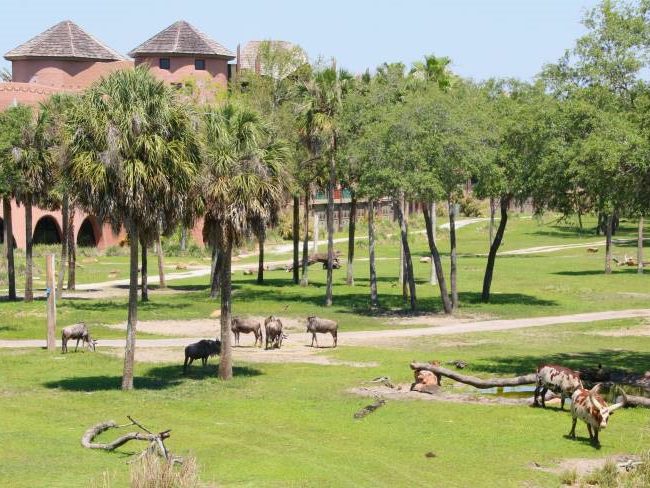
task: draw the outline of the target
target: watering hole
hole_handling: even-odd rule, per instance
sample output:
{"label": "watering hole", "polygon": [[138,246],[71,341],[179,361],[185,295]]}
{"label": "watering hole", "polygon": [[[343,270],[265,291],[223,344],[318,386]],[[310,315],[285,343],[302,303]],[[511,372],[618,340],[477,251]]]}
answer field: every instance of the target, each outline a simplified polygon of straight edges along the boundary
{"label": "watering hole", "polygon": [[[650,390],[642,387],[626,385],[618,385],[602,383],[599,394],[609,403],[615,403],[616,397],[620,395],[622,389],[626,395],[650,398]],[[528,398],[534,396],[535,385],[520,385],[509,387],[496,387],[480,390],[479,393],[503,398],[522,399]],[[567,396],[566,403],[571,404],[571,398]]]}

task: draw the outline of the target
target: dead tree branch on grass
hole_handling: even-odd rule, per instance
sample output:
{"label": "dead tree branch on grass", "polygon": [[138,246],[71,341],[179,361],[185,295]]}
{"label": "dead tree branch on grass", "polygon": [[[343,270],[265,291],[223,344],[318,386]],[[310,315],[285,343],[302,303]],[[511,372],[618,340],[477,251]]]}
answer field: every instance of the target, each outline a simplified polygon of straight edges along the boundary
{"label": "dead tree branch on grass", "polygon": [[[118,425],[113,421],[102,422],[95,425],[86,430],[81,439],[81,443],[84,448],[112,451],[133,440],[137,440],[149,442],[149,446],[137,457],[141,457],[148,453],[157,453],[168,461],[182,463],[182,459],[172,456],[164,444],[164,440],[170,437],[170,429],[157,433],[152,432],[130,416],[126,416],[132,423],[122,425]],[[125,434],[109,443],[101,443],[93,442],[95,438],[102,433],[111,429],[116,429],[128,427],[134,425],[138,427],[145,432],[132,432]]]}
{"label": "dead tree branch on grass", "polygon": [[418,363],[414,362],[409,366],[414,370],[426,370],[472,386],[482,389],[497,387],[514,386],[530,384],[535,384],[537,380],[536,373],[510,378],[493,378],[485,379],[464,375],[440,366],[434,365],[430,363]]}

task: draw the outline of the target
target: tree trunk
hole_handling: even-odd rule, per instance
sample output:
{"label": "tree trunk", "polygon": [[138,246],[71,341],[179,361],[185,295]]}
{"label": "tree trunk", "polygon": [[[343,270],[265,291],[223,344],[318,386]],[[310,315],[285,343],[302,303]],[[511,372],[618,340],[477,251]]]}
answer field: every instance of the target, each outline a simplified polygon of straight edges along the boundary
{"label": "tree trunk", "polygon": [[[32,201],[29,196],[24,203],[25,207],[25,226],[26,248],[26,259],[25,282],[24,302],[33,302],[33,240],[32,217]],[[50,290],[50,292],[54,292],[54,290]]]}
{"label": "tree trunk", "polygon": [[76,243],[74,237],[74,227],[75,209],[70,207],[69,212],[68,237],[68,284],[67,289],[68,291],[76,289]]}
{"label": "tree trunk", "polygon": [[141,243],[141,301],[144,302],[148,301],[148,273],[147,250],[147,246],[143,243]]}
{"label": "tree trunk", "polygon": [[409,365],[414,371],[423,370],[430,371],[438,375],[444,376],[454,380],[480,389],[484,389],[496,387],[514,386],[530,384],[536,383],[537,379],[537,375],[533,373],[521,376],[509,378],[491,378],[483,379],[461,374],[443,367],[428,363],[418,363],[414,362]]}
{"label": "tree trunk", "polygon": [[223,252],[219,251],[216,245],[213,248],[213,268],[211,278],[211,298],[215,299],[219,296],[220,292],[220,283],[223,264]]}
{"label": "tree trunk", "polygon": [[343,213],[342,215],[343,209],[343,191],[341,188],[339,200],[338,215],[338,223],[337,230],[338,232],[342,232],[343,228]]}
{"label": "tree trunk", "polygon": [[312,235],[313,240],[312,245],[312,253],[318,253],[319,235],[320,226],[319,219],[320,221],[318,212],[314,212],[313,233],[313,237]]}
{"label": "tree trunk", "polygon": [[263,284],[264,280],[264,255],[265,233],[265,229],[263,225],[259,232],[258,239],[259,250],[258,265],[257,284]]}
{"label": "tree trunk", "polygon": [[[401,273],[400,278],[400,282],[402,286],[402,293],[404,302],[408,299],[408,275],[406,261],[406,255],[403,240],[400,240],[400,267]],[[408,206],[405,198],[403,195],[400,203],[402,219],[400,220],[398,215],[398,222],[400,226],[400,232],[402,225],[402,220],[406,229],[407,234],[408,232],[408,212],[407,214]]]}
{"label": "tree trunk", "polygon": [[612,250],[612,237],[613,217],[611,213],[606,216],[606,253],[605,274],[611,274]]}
{"label": "tree trunk", "polygon": [[375,246],[374,205],[374,200],[370,199],[368,201],[368,236],[369,258],[369,268],[370,290],[370,294],[371,308],[378,308],[377,276],[376,273],[375,250]]}
{"label": "tree trunk", "polygon": [[299,284],[299,240],[300,242],[299,233],[299,205],[300,203],[298,194],[293,197],[293,227],[292,231],[293,245],[293,280],[294,284]]}
{"label": "tree trunk", "polygon": [[122,390],[133,390],[135,345],[137,322],[138,292],[138,266],[139,262],[138,243],[139,239],[138,234],[138,229],[134,222],[129,222],[130,266],[129,301],[128,307],[127,330],[124,364],[122,383]]}
{"label": "tree trunk", "polygon": [[187,230],[186,228],[183,224],[181,227],[180,246],[180,250],[184,252],[185,250],[186,252],[187,244]]}
{"label": "tree trunk", "polygon": [[59,299],[62,297],[64,282],[68,261],[68,237],[69,233],[68,229],[69,221],[69,197],[65,194],[63,195],[62,210],[62,225],[63,227],[62,232],[63,234],[61,250],[61,255],[59,272],[57,281],[56,298]]}
{"label": "tree trunk", "polygon": [[497,253],[502,241],[503,236],[505,231],[508,217],[508,210],[510,201],[510,197],[502,197],[500,200],[500,221],[495,238],[490,247],[483,283],[482,296],[482,301],[485,303],[489,302],[490,296],[490,290],[492,281],[495,262]]}
{"label": "tree trunk", "polygon": [[424,209],[424,215],[428,241],[430,250],[441,295],[443,309],[446,314],[452,314],[452,304],[447,289],[446,282],[441,261],[440,254],[435,241],[433,226],[433,220],[432,215],[429,214],[429,210],[425,204]]}
{"label": "tree trunk", "polygon": [[14,252],[14,240],[12,224],[12,217],[11,200],[7,197],[3,197],[3,210],[5,233],[5,243],[7,264],[8,282],[8,296],[9,300],[17,300],[15,275]]}
{"label": "tree trunk", "polygon": [[333,301],[333,281],[334,237],[334,224],[333,220],[334,214],[334,190],[336,179],[334,154],[330,154],[329,169],[329,176],[327,192],[327,221],[328,255],[327,270],[326,293],[325,306],[328,307],[332,305]]}
{"label": "tree trunk", "polygon": [[231,264],[232,246],[229,242],[221,254],[219,255],[223,255],[223,262],[221,270],[221,314],[220,318],[221,332],[221,350],[218,374],[220,379],[225,380],[231,380],[233,375],[232,362],[231,317]]}
{"label": "tree trunk", "polygon": [[494,228],[496,208],[496,202],[494,197],[490,197],[490,209],[489,232],[489,245],[491,248],[494,241]]}
{"label": "tree trunk", "polygon": [[302,267],[302,274],[300,282],[301,286],[308,286],[308,270],[309,248],[309,215],[310,207],[309,203],[310,195],[310,189],[308,185],[305,189],[304,216],[303,215],[304,223],[304,237],[303,244]]}
{"label": "tree trunk", "polygon": [[406,224],[406,220],[401,203],[397,201],[394,203],[398,210],[398,219],[400,227],[401,238],[402,246],[404,250],[405,274],[405,280],[408,284],[410,301],[410,307],[412,311],[416,311],[416,291],[415,284],[412,261],[408,241],[408,236]]}
{"label": "tree trunk", "polygon": [[[427,226],[427,233],[431,232],[431,237],[435,247],[435,242],[437,238],[437,224],[436,203],[432,202],[430,205],[430,219],[429,224],[425,224]],[[432,252],[430,276],[430,285],[438,285],[437,271],[435,259]],[[426,223],[426,214],[429,209],[427,208],[425,203],[423,206],[423,212],[425,215],[425,223]]]}
{"label": "tree trunk", "polygon": [[354,277],[353,264],[355,248],[356,213],[357,211],[357,200],[356,195],[353,191],[351,194],[351,202],[349,218],[349,235],[348,248],[347,271],[346,283],[349,285],[354,285]]}
{"label": "tree trunk", "polygon": [[449,199],[449,205],[450,239],[450,284],[451,290],[452,308],[454,311],[458,309],[459,303],[457,287],[457,259],[456,240],[455,217],[455,206],[451,199]]}
{"label": "tree trunk", "polygon": [[638,231],[637,254],[637,272],[642,275],[644,271],[643,256],[643,250],[644,240],[643,236],[644,224],[644,220],[643,215],[639,217]]}
{"label": "tree trunk", "polygon": [[[404,270],[404,253],[403,244],[400,238],[399,244],[400,246],[399,263],[398,282],[402,289],[403,299],[406,300],[406,296]],[[400,208],[395,207],[395,214],[397,217],[398,225],[399,223],[399,208],[403,213],[404,201],[403,196],[401,196],[399,204]]]}
{"label": "tree trunk", "polygon": [[160,289],[166,288],[166,284],[164,266],[164,251],[162,245],[160,233],[157,234],[156,246],[158,266],[159,284]]}

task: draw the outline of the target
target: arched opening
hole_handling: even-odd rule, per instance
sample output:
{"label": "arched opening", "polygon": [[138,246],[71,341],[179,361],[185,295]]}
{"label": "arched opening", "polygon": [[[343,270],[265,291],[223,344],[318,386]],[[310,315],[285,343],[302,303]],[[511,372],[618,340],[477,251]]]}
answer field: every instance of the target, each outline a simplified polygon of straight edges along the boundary
{"label": "arched opening", "polygon": [[56,244],[61,243],[61,231],[55,219],[50,216],[44,216],[38,221],[34,230],[33,238],[33,242],[35,245],[40,244]]}
{"label": "arched opening", "polygon": [[97,247],[97,240],[94,226],[91,217],[87,217],[83,222],[78,232],[76,242],[77,246],[82,247]]}

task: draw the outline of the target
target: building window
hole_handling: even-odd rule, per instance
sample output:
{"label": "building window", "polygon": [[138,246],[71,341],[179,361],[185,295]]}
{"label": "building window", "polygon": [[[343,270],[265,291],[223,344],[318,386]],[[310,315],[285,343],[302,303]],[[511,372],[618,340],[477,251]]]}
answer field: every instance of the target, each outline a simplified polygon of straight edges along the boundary
{"label": "building window", "polygon": [[159,67],[160,69],[169,70],[170,68],[170,58],[159,58]]}
{"label": "building window", "polygon": [[203,59],[195,59],[195,69],[198,70],[205,70],[205,60]]}

